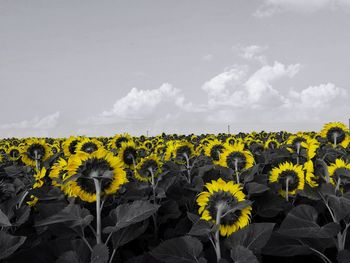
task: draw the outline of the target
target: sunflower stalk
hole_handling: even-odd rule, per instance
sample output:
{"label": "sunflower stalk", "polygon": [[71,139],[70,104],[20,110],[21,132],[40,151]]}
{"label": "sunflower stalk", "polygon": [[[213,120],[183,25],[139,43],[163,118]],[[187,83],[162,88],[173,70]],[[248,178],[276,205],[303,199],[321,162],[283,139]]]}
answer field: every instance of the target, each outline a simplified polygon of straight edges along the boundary
{"label": "sunflower stalk", "polygon": [[332,134],[334,135],[333,136],[334,148],[337,146],[337,141],[338,133],[336,132]]}
{"label": "sunflower stalk", "polygon": [[96,240],[97,244],[100,244],[101,242],[101,185],[100,181],[96,178],[93,178],[95,186],[96,194]]}
{"label": "sunflower stalk", "polygon": [[299,157],[301,146],[300,142],[299,144],[298,142],[296,146],[297,146],[297,164],[299,164],[300,160],[299,162]]}
{"label": "sunflower stalk", "polygon": [[339,191],[340,186],[341,182],[341,178],[339,177],[337,181],[336,188],[335,187],[335,192],[336,194],[338,190]]}
{"label": "sunflower stalk", "polygon": [[39,161],[39,157],[37,152],[35,149],[34,153],[35,157],[34,156],[35,160],[36,168],[39,173],[40,170],[40,165],[38,159]]}
{"label": "sunflower stalk", "polygon": [[188,183],[191,184],[191,174],[190,161],[188,156],[186,152],[184,153],[183,154],[184,158],[185,156],[186,162],[187,178]]}
{"label": "sunflower stalk", "polygon": [[291,179],[292,178],[288,177],[286,179],[286,187],[285,196],[287,203],[289,200],[289,182]]}
{"label": "sunflower stalk", "polygon": [[[156,186],[154,173],[152,168],[151,167],[148,169],[151,175],[151,181],[153,196],[153,203],[155,204],[157,203],[156,196]],[[153,214],[152,217],[154,225],[154,234],[156,239],[158,239],[158,229],[157,218],[156,214]]]}
{"label": "sunflower stalk", "polygon": [[239,174],[238,167],[238,159],[235,159],[234,165],[235,169],[236,179],[237,184],[241,183],[240,182]]}
{"label": "sunflower stalk", "polygon": [[220,238],[220,225],[223,211],[225,206],[223,203],[219,203],[217,206],[216,223],[216,224],[218,227],[215,233],[215,249],[217,260],[218,263],[219,263],[221,259],[221,255]]}

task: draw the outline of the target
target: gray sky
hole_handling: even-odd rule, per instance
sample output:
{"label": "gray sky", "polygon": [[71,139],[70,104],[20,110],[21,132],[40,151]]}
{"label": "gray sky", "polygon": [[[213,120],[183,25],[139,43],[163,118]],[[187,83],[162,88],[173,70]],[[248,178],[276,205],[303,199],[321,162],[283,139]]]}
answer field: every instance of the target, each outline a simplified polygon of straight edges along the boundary
{"label": "gray sky", "polygon": [[126,1],[86,0],[0,0],[0,137],[17,136],[65,136],[78,134],[93,135],[111,135],[122,132],[129,132],[135,135],[144,133],[157,134],[163,131],[183,133],[225,132],[229,123],[233,132],[259,130],[319,130],[326,121],[346,121],[350,116],[349,98],[350,94],[350,0],[195,0],[130,0]]}

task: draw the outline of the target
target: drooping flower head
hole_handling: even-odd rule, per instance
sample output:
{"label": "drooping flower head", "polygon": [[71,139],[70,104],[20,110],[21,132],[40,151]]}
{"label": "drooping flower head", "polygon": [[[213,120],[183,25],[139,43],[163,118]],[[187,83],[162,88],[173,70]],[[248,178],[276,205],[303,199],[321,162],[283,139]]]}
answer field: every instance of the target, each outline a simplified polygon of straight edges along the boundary
{"label": "drooping flower head", "polygon": [[25,164],[31,166],[35,166],[37,161],[38,162],[42,162],[46,160],[50,157],[51,153],[51,150],[49,145],[42,139],[38,139],[34,138],[36,139],[28,139],[23,147],[21,152],[22,160]]}
{"label": "drooping flower head", "polygon": [[152,179],[152,172],[154,177],[156,177],[160,174],[161,170],[161,163],[160,158],[155,154],[153,154],[141,159],[139,163],[137,164],[135,174],[135,178],[140,181],[146,182],[150,182]]}
{"label": "drooping flower head", "polygon": [[110,152],[103,149],[100,149],[90,154],[83,152],[79,152],[68,159],[67,170],[67,175],[64,182],[67,185],[63,188],[67,195],[77,197],[87,202],[92,202],[96,201],[96,195],[94,179],[97,179],[101,181],[101,195],[109,195],[117,192],[120,187],[127,182],[128,182],[127,177],[122,164],[118,157],[115,156]]}
{"label": "drooping flower head", "polygon": [[220,234],[223,236],[228,236],[249,224],[252,207],[249,205],[241,209],[234,209],[239,202],[245,201],[245,196],[240,185],[232,182],[226,182],[220,178],[216,181],[212,181],[204,186],[207,190],[200,193],[196,201],[199,206],[198,212],[203,220],[211,221],[215,224],[217,224],[216,220],[218,216],[219,208],[220,210]]}
{"label": "drooping flower head", "polygon": [[333,144],[341,144],[349,135],[348,136],[349,131],[348,127],[344,124],[340,122],[330,122],[332,123],[325,124],[321,132],[321,136],[327,139],[327,141]]}
{"label": "drooping flower head", "polygon": [[243,143],[235,143],[234,145],[226,146],[225,150],[223,152],[220,156],[219,164],[222,166],[230,168],[234,170],[240,171],[252,167],[254,164],[254,158],[250,151],[244,149],[244,146],[245,147]]}

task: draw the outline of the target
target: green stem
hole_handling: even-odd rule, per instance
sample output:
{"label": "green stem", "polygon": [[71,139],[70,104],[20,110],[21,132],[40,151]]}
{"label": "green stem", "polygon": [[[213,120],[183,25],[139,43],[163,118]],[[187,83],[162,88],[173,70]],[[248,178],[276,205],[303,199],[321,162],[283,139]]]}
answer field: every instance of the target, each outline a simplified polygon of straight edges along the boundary
{"label": "green stem", "polygon": [[290,178],[288,176],[286,179],[286,187],[285,196],[287,203],[289,200],[289,182]]}
{"label": "green stem", "polygon": [[[154,173],[152,168],[150,166],[149,171],[151,174],[151,181],[153,196],[153,203],[155,204],[157,203],[156,198],[156,187]],[[154,225],[154,234],[156,239],[158,239],[158,230],[157,219],[157,215],[155,214],[153,214],[152,217]]]}
{"label": "green stem", "polygon": [[189,158],[187,154],[188,153],[183,153],[184,158],[185,156],[186,162],[187,176],[187,180],[190,185],[191,183],[191,178],[190,163]]}
{"label": "green stem", "polygon": [[101,242],[101,185],[99,180],[95,178],[93,178],[95,184],[96,196],[96,240],[97,244],[100,244]]}

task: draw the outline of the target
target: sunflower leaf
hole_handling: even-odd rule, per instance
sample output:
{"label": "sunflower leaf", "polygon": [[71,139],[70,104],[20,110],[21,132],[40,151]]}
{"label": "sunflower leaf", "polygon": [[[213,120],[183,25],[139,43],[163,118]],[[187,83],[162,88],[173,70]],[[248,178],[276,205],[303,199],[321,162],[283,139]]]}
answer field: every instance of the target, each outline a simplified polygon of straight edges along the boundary
{"label": "sunflower leaf", "polygon": [[3,231],[0,231],[0,259],[4,259],[8,257],[12,254],[25,242],[26,238],[25,236],[13,236]]}
{"label": "sunflower leaf", "polygon": [[202,243],[198,239],[188,236],[183,237],[175,238],[164,241],[160,245],[153,249],[150,253],[153,257],[162,262],[169,263],[176,263],[180,262],[187,263],[193,263],[198,262],[198,259],[203,249]]}
{"label": "sunflower leaf", "polygon": [[91,263],[107,263],[109,258],[109,252],[108,247],[104,244],[98,244],[93,247],[93,250],[91,254]]}
{"label": "sunflower leaf", "polygon": [[231,250],[231,257],[235,263],[256,263],[260,262],[258,260],[251,250],[249,250],[249,249],[239,245],[240,246],[237,246],[232,249]]}
{"label": "sunflower leaf", "polygon": [[160,205],[153,204],[148,201],[141,200],[137,200],[129,204],[125,204],[119,205],[116,209],[112,211],[112,218],[116,218],[115,226],[111,227],[106,227],[103,232],[107,233],[114,232],[118,230],[133,224],[143,221],[153,215],[159,209]]}
{"label": "sunflower leaf", "polygon": [[11,226],[11,224],[8,218],[1,210],[0,208],[0,226],[3,227],[7,227]]}

